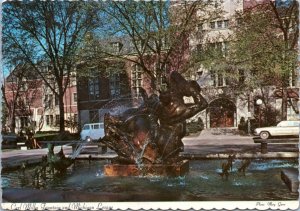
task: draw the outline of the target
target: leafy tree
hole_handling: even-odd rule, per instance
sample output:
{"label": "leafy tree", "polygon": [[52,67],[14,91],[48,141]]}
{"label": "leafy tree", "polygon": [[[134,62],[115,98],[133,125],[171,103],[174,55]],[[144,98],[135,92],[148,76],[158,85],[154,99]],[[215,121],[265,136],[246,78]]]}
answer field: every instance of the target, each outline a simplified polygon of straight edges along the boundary
{"label": "leafy tree", "polygon": [[41,87],[41,81],[36,76],[34,72],[31,72],[29,66],[23,65],[19,65],[12,71],[11,71],[1,88],[3,100],[5,106],[2,114],[5,116],[7,125],[13,133],[15,131],[16,123],[16,116],[18,115],[31,116],[31,112],[30,107],[35,103],[36,99],[41,97],[38,88]]}
{"label": "leafy tree", "polygon": [[60,132],[64,131],[64,106],[63,97],[69,83],[71,73],[74,69],[76,64],[76,55],[81,42],[86,33],[95,29],[101,24],[94,2],[72,1],[25,1],[15,2],[6,2],[3,6],[3,37],[4,59],[6,65],[15,66],[19,64],[29,64],[42,79],[59,100],[60,124]]}
{"label": "leafy tree", "polygon": [[280,1],[268,1],[245,10],[236,14],[235,18],[235,22],[231,24],[232,34],[225,39],[230,42],[228,50],[226,53],[215,46],[206,46],[200,55],[195,52],[195,57],[198,63],[204,64],[204,66],[216,72],[224,75],[228,80],[232,88],[238,93],[247,95],[257,89],[261,91],[261,96],[266,108],[269,108],[268,95],[265,90],[269,86],[275,86],[281,88],[282,92],[282,106],[281,117],[283,120],[287,118],[287,104],[288,102],[287,89],[291,75],[295,83],[295,79],[297,60],[297,41],[299,36],[298,5],[297,1],[289,1],[285,4],[279,4]]}
{"label": "leafy tree", "polygon": [[220,10],[216,9],[213,1],[184,1],[178,2],[162,1],[136,1],[131,0],[124,2],[116,1],[100,2],[103,14],[108,22],[105,29],[108,36],[107,41],[111,36],[115,37],[111,41],[118,39],[118,38],[127,41],[123,51],[119,52],[108,51],[109,47],[101,49],[106,56],[132,62],[140,67],[145,74],[151,79],[151,87],[155,90],[159,84],[158,79],[167,75],[166,70],[170,69],[183,72],[186,68],[189,48],[188,38],[192,31],[196,29],[198,24],[218,16]]}

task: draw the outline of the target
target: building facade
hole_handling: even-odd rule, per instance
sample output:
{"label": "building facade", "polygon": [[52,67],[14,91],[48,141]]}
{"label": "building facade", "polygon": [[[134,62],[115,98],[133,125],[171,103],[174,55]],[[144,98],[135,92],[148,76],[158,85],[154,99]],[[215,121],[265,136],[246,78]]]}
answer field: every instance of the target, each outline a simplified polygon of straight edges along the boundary
{"label": "building facade", "polygon": [[[259,127],[261,121],[263,108],[265,113],[273,111],[277,118],[268,122],[276,122],[280,121],[280,112],[282,104],[282,95],[279,88],[274,86],[267,86],[260,89],[255,89],[251,92],[247,93],[240,93],[232,87],[230,82],[226,75],[225,67],[217,67],[217,63],[216,68],[223,68],[223,71],[216,72],[204,68],[200,65],[188,74],[191,79],[197,80],[202,89],[203,95],[208,101],[209,105],[207,109],[201,112],[191,120],[194,121],[201,118],[206,128],[231,127],[237,127],[241,121],[249,119],[259,122]],[[230,38],[233,32],[230,28],[238,27],[242,20],[235,18],[235,14],[251,9],[260,4],[268,3],[268,1],[262,0],[258,1],[252,0],[237,1],[233,0],[225,0],[221,5],[222,15],[215,19],[207,22],[199,23],[198,27],[194,31],[189,38],[190,51],[200,51],[206,46],[212,47],[223,52],[222,55],[226,57],[226,54],[231,42]],[[298,93],[300,89],[296,87],[295,78],[295,74],[290,78],[288,90],[287,119],[292,120],[299,119],[297,109],[297,104],[299,97]],[[268,104],[273,108],[258,104],[257,99],[267,98]],[[243,71],[239,71],[239,79],[245,80],[245,76]],[[270,116],[271,114],[264,114]]]}
{"label": "building facade", "polygon": [[[6,127],[8,127],[13,124],[16,133],[25,128],[31,126],[37,131],[59,131],[59,115],[58,98],[45,83],[41,77],[32,69],[21,70],[16,67],[5,80],[4,85],[5,99],[9,114]],[[77,85],[75,76],[71,76],[69,84],[64,95],[65,129],[71,132],[76,132],[77,130],[78,117],[77,100]],[[18,72],[22,72],[21,76]],[[49,80],[51,84],[51,79],[49,79]]]}

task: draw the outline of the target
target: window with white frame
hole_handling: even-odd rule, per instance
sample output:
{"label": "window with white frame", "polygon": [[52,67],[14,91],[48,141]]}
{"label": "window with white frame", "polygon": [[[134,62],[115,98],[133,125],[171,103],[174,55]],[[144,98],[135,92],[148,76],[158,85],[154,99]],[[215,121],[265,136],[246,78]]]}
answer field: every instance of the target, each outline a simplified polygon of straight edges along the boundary
{"label": "window with white frame", "polygon": [[211,71],[210,73],[212,82],[212,86],[217,87],[223,87],[227,85],[228,85],[229,81],[228,81],[227,77],[225,77],[223,73],[216,73],[215,71]]}
{"label": "window with white frame", "polygon": [[121,50],[123,46],[122,43],[118,42],[115,42],[111,43],[112,50],[114,54],[116,54],[120,53]]}
{"label": "window with white frame", "polygon": [[46,94],[44,100],[45,108],[53,108],[53,95],[51,94]]}
{"label": "window with white frame", "polygon": [[117,73],[113,73],[115,74],[111,74],[109,79],[110,83],[110,95],[112,98],[116,98],[116,97],[120,96],[121,92],[120,79],[120,75]]}
{"label": "window with white frame", "polygon": [[219,21],[214,21],[210,22],[210,28],[213,29],[225,29],[229,27],[229,20],[217,20]]}
{"label": "window with white frame", "polygon": [[138,65],[134,65],[134,67],[131,74],[132,87],[133,91],[133,97],[139,97],[140,95],[140,88],[142,88],[142,71],[140,66]]}
{"label": "window with white frame", "polygon": [[50,117],[50,125],[52,126],[54,123],[53,115],[49,115]]}
{"label": "window with white frame", "polygon": [[52,126],[54,122],[53,121],[53,115],[46,115],[46,125],[48,126]]}
{"label": "window with white frame", "polygon": [[73,103],[77,103],[77,93],[75,93],[77,92],[73,93]]}
{"label": "window with white frame", "polygon": [[89,77],[88,83],[89,99],[92,100],[96,100],[100,98],[100,82],[98,77],[91,77],[90,79]]}
{"label": "window with white frame", "polygon": [[223,21],[217,21],[217,28],[222,28],[223,26]]}
{"label": "window with white frame", "polygon": [[210,27],[211,29],[215,29],[216,27],[215,26],[215,22],[210,22]]}
{"label": "window with white frame", "polygon": [[60,115],[55,115],[55,125],[58,126],[60,125]]}
{"label": "window with white frame", "polygon": [[167,64],[162,64],[162,66],[161,67],[157,67],[158,70],[159,68],[159,72],[156,72],[155,77],[156,75],[157,80],[157,84],[160,90],[166,90],[167,88],[167,81],[166,77],[168,68]]}
{"label": "window with white frame", "polygon": [[229,42],[225,41],[224,42],[220,42],[210,43],[209,46],[210,50],[214,51],[223,55],[223,56],[227,56],[228,55],[229,47]]}

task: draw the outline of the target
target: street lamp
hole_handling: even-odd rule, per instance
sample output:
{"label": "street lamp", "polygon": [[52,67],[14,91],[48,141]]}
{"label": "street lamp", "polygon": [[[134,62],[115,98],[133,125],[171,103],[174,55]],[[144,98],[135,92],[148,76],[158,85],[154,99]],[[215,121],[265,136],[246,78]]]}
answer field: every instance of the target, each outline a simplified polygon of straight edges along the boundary
{"label": "street lamp", "polygon": [[259,111],[259,127],[261,127],[261,107],[262,103],[263,103],[261,99],[257,99],[256,101],[256,105],[258,105]]}

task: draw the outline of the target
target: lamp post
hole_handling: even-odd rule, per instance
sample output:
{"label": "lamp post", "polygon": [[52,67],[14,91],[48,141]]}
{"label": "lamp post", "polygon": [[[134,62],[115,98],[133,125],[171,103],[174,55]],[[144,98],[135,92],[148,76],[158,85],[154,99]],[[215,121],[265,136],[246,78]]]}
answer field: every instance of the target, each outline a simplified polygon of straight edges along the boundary
{"label": "lamp post", "polygon": [[247,115],[248,122],[247,120],[248,125],[247,123],[248,129],[248,135],[251,135],[251,121],[250,123],[251,119],[251,112],[248,112]]}
{"label": "lamp post", "polygon": [[261,99],[257,99],[256,101],[256,105],[258,105],[259,111],[259,127],[261,127],[261,110],[262,100]]}

